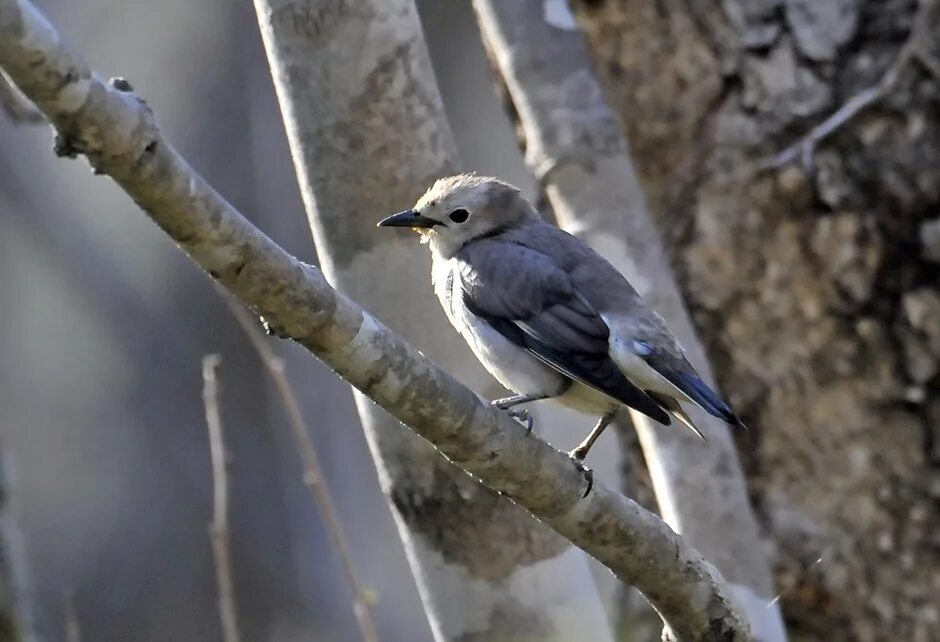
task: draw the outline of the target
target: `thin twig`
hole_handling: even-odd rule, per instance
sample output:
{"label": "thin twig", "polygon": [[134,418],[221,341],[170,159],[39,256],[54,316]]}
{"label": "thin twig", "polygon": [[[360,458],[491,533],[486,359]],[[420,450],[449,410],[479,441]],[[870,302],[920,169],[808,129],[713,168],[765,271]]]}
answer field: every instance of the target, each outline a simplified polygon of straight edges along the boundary
{"label": "thin twig", "polygon": [[0,107],[15,124],[32,124],[43,122],[44,118],[42,114],[11,82],[4,74],[0,73]]}
{"label": "thin twig", "polygon": [[758,165],[758,170],[767,170],[778,169],[799,159],[803,167],[808,171],[812,168],[814,154],[817,145],[848,122],[864,109],[886,96],[896,85],[901,75],[913,61],[919,62],[935,77],[940,79],[940,63],[929,52],[929,35],[940,4],[937,0],[921,0],[919,8],[913,20],[911,33],[895,60],[877,83],[855,94],[832,114],[795,143]]}
{"label": "thin twig", "polygon": [[65,642],[81,642],[82,638],[81,628],[74,602],[74,593],[70,590],[65,593],[64,604]]}
{"label": "thin twig", "polygon": [[43,638],[35,607],[37,602],[32,579],[32,570],[24,533],[17,517],[21,514],[18,504],[22,496],[17,487],[17,477],[8,452],[0,448],[0,624],[0,639],[5,639],[3,634],[15,632],[15,639],[19,642],[41,642]]}
{"label": "thin twig", "polygon": [[297,444],[304,471],[304,482],[310,490],[313,499],[326,525],[332,544],[341,564],[342,571],[353,593],[353,603],[355,615],[365,642],[380,642],[369,605],[375,600],[370,592],[360,583],[355,572],[352,558],[342,526],[323,478],[317,455],[298,401],[285,371],[283,359],[277,356],[258,324],[258,320],[242,305],[222,289],[217,288],[250,341],[273,380],[286,410],[289,424]]}
{"label": "thin twig", "polygon": [[214,555],[219,594],[219,608],[224,642],[239,642],[240,636],[238,627],[230,549],[230,540],[228,518],[228,489],[227,466],[219,399],[219,388],[217,372],[221,361],[220,354],[210,354],[203,358],[203,378],[204,382],[203,397],[208,429],[214,493],[214,511],[209,530]]}

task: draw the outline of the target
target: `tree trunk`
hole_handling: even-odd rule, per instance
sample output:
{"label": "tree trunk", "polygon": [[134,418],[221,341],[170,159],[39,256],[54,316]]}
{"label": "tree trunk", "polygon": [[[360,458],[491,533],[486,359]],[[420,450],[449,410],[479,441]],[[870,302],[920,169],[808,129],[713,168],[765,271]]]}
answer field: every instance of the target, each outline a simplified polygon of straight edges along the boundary
{"label": "tree trunk", "polygon": [[[257,0],[256,6],[321,264],[331,282],[358,300],[475,390],[494,392],[494,388],[456,333],[449,327],[431,291],[427,251],[412,237],[377,232],[374,225],[382,215],[409,207],[434,178],[456,171],[456,155],[424,45],[417,16],[410,0],[364,0],[346,3],[307,0],[288,4]],[[356,400],[385,492],[393,505],[399,529],[437,640],[611,639],[584,555],[518,508],[443,461],[438,453],[359,393]]]}
{"label": "tree trunk", "polygon": [[[856,0],[772,0],[744,3],[691,0],[582,1],[578,8],[607,87],[627,125],[637,167],[669,245],[685,297],[715,363],[719,380],[752,429],[742,440],[758,515],[776,540],[781,601],[794,640],[940,640],[939,462],[940,458],[940,295],[937,290],[940,123],[936,115],[939,66],[925,43],[936,40],[935,2]],[[851,108],[813,152],[795,155],[796,162],[760,173],[754,168],[819,124],[846,102]],[[912,28],[923,30],[912,42]]]}
{"label": "tree trunk", "polygon": [[[705,380],[713,380],[704,352],[691,325],[630,159],[627,143],[616,115],[610,109],[595,77],[583,39],[565,0],[548,3],[532,0],[505,3],[492,0],[475,0],[481,27],[518,112],[530,166],[542,180],[560,225],[587,241],[620,269],[653,308],[663,315]],[[765,641],[786,639],[777,608],[768,605],[773,596],[772,581],[733,442],[725,424],[703,412],[692,412],[694,420],[709,440],[706,445],[686,431],[659,427],[637,413],[632,414],[649,467],[662,516],[711,561],[734,587],[751,620],[755,637]]]}

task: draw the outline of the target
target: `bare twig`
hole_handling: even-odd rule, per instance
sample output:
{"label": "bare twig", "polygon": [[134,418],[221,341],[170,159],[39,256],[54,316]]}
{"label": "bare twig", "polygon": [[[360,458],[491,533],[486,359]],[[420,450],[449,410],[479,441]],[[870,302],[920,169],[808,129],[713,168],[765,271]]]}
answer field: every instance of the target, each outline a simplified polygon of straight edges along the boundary
{"label": "bare twig", "polygon": [[361,631],[364,642],[378,642],[379,639],[370,608],[373,598],[360,582],[356,574],[345,534],[324,481],[316,452],[295,393],[285,371],[284,362],[273,350],[268,339],[259,327],[257,318],[229,294],[219,287],[221,294],[272,378],[286,410],[289,424],[297,445],[304,471],[304,482],[310,489],[312,498],[324,521],[334,549],[340,560],[342,571],[353,593],[354,612]]}
{"label": "bare twig", "polygon": [[65,638],[66,642],[81,642],[82,638],[81,628],[74,602],[74,593],[70,590],[65,593],[64,605]]}
{"label": "bare twig", "polygon": [[222,358],[217,354],[211,354],[203,357],[202,370],[204,383],[203,398],[208,429],[214,494],[213,509],[213,517],[209,530],[213,550],[219,593],[219,608],[224,642],[239,642],[240,636],[238,627],[237,614],[231,558],[228,511],[229,495],[227,469],[227,457],[224,442],[219,397],[218,369]]}
{"label": "bare twig", "polygon": [[40,628],[37,623],[30,562],[24,536],[18,518],[17,501],[20,496],[16,487],[16,475],[11,472],[12,465],[7,452],[0,447],[0,640],[15,639],[19,642],[41,642]]}
{"label": "bare twig", "polygon": [[56,151],[63,156],[85,155],[97,172],[111,176],[185,253],[281,334],[292,337],[360,391],[437,448],[449,460],[491,488],[508,495],[565,538],[595,557],[620,579],[641,589],[679,639],[706,642],[744,642],[750,639],[748,624],[720,573],[658,517],[597,481],[586,497],[584,472],[569,458],[478,397],[350,299],[331,288],[320,271],[295,259],[249,222],[197,174],[163,136],[149,107],[132,93],[125,81],[105,82],[93,74],[82,59],[65,46],[56,30],[29,0],[0,0],[0,66],[47,117],[58,133]]}
{"label": "bare twig", "polygon": [[812,168],[815,150],[817,145],[848,122],[864,109],[886,96],[896,85],[902,73],[915,61],[923,65],[935,78],[940,79],[940,63],[930,52],[930,41],[929,37],[940,7],[938,0],[921,0],[918,10],[914,18],[910,35],[902,47],[896,59],[876,84],[861,91],[854,95],[825,120],[814,127],[798,141],[772,157],[758,164],[758,171],[778,169],[799,159],[804,169],[808,171]]}
{"label": "bare twig", "polygon": [[9,80],[4,74],[0,72],[0,107],[15,124],[37,124],[45,121],[42,114]]}

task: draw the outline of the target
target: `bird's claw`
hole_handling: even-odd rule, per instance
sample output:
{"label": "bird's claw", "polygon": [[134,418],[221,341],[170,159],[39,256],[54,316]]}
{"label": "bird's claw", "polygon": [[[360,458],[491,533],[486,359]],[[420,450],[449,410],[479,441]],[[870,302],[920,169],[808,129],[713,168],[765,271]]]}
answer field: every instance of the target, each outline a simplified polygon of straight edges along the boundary
{"label": "bird's claw", "polygon": [[576,466],[582,473],[587,483],[587,488],[581,498],[585,498],[591,491],[593,487],[594,477],[594,473],[592,469],[584,465],[583,462],[585,454],[578,447],[567,453]]}
{"label": "bird's claw", "polygon": [[289,339],[291,337],[284,327],[264,317],[260,317],[263,329],[266,335],[276,337],[282,339]]}
{"label": "bird's claw", "polygon": [[507,411],[511,417],[526,427],[526,435],[528,436],[532,431],[534,424],[534,419],[531,413],[525,409],[507,409]]}

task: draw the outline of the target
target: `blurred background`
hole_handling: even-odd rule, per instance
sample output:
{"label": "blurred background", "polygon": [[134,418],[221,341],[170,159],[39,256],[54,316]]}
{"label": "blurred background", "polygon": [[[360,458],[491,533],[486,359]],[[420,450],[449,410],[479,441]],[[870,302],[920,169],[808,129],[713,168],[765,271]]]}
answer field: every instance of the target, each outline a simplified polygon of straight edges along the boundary
{"label": "blurred background", "polygon": [[[688,304],[722,386],[752,428],[738,442],[792,640],[940,640],[940,291],[940,135],[938,79],[914,61],[887,97],[849,122],[818,150],[813,168],[794,166],[743,178],[745,161],[777,152],[860,90],[877,82],[912,30],[916,0],[709,2],[669,0],[583,0],[573,4],[611,101],[624,119],[634,158]],[[281,404],[254,352],[210,283],[109,179],[91,177],[86,163],[56,159],[47,127],[16,126],[0,114],[0,423],[8,515],[28,571],[34,616],[45,640],[63,640],[69,603],[86,641],[220,640],[214,567],[207,530],[213,504],[200,361],[207,352],[222,354],[222,408],[231,460],[233,557],[244,640],[358,640],[349,594],[322,521],[311,504]],[[125,76],[155,109],[164,132],[201,175],[290,253],[316,262],[252,3],[243,1],[43,0],[36,3],[101,76]],[[301,401],[362,580],[376,595],[375,616],[382,640],[430,641],[430,632],[346,384],[297,347],[278,345]],[[513,122],[495,88],[468,0],[417,2],[436,74],[465,169],[499,176],[539,198],[516,142]],[[616,448],[593,465],[606,484],[620,484]],[[549,425],[546,438],[567,450],[581,437]],[[386,214],[410,205],[390,202]]]}

